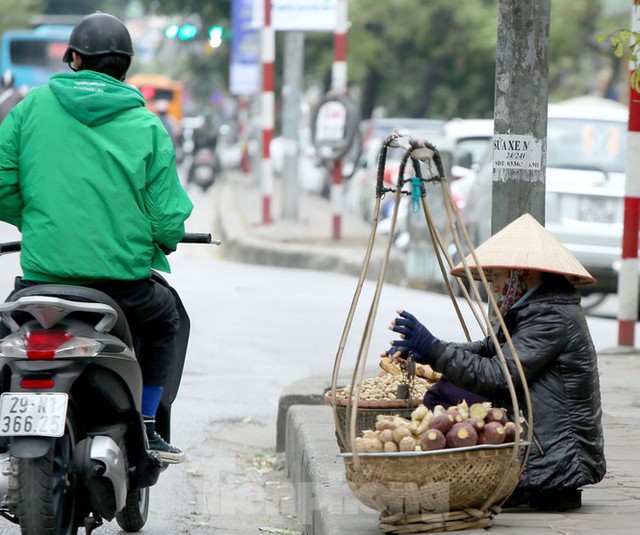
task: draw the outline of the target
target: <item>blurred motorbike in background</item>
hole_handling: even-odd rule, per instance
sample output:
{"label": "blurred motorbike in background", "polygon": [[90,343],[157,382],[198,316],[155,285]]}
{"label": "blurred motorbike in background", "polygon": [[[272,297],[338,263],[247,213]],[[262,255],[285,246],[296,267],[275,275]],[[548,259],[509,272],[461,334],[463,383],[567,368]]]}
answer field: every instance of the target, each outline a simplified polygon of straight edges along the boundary
{"label": "blurred motorbike in background", "polygon": [[198,186],[205,192],[212,186],[220,169],[220,165],[217,162],[214,151],[207,148],[197,149],[193,157],[192,163],[187,178],[187,183],[192,183]]}
{"label": "blurred motorbike in background", "polygon": [[205,192],[210,188],[221,175],[222,171],[222,166],[216,150],[218,137],[218,132],[204,114],[193,117],[184,117],[182,124],[182,151],[183,155],[182,166],[185,178],[186,184],[194,184]]}

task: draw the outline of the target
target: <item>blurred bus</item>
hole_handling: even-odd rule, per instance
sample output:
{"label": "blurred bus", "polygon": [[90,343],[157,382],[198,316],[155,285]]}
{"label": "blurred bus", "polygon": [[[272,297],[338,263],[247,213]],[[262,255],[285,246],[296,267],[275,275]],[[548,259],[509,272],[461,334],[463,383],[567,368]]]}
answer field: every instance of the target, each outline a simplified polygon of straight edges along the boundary
{"label": "blurred bus", "polygon": [[31,88],[46,84],[51,76],[57,72],[68,71],[69,67],[62,60],[68,44],[68,40],[73,26],[59,25],[42,25],[32,29],[22,29],[8,30],[2,34],[0,48],[0,73],[10,69],[14,76],[16,87],[25,86]]}
{"label": "blurred bus", "polygon": [[139,73],[131,76],[126,82],[138,88],[144,96],[147,103],[147,107],[152,111],[156,112],[155,105],[158,101],[165,101],[169,102],[167,114],[180,126],[183,116],[182,105],[184,86],[182,82],[174,80],[165,75],[144,73]]}

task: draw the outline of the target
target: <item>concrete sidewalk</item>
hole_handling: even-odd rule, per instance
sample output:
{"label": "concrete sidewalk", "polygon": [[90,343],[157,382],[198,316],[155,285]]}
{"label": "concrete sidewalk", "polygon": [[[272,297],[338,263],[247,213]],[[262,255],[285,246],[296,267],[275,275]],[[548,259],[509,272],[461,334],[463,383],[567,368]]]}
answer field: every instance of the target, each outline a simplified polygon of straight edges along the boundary
{"label": "concrete sidewalk", "polygon": [[[224,250],[229,259],[246,263],[323,270],[358,276],[361,271],[367,243],[371,233],[371,226],[359,217],[347,214],[341,215],[341,237],[338,241],[333,238],[332,211],[329,201],[319,196],[301,194],[299,198],[297,220],[285,220],[281,216],[282,211],[280,189],[282,185],[280,181],[275,181],[274,192],[270,195],[272,223],[263,224],[263,204],[264,196],[260,191],[253,176],[230,171],[225,181],[216,185],[214,200],[216,206],[215,213],[218,220],[218,228],[225,245]],[[395,284],[404,284],[404,255],[392,254],[389,260],[386,281]],[[387,242],[387,236],[378,236],[375,241],[368,278],[377,278]]]}
{"label": "concrete sidewalk", "polygon": [[[587,535],[596,533],[630,535],[640,533],[640,355],[600,354],[599,359],[603,404],[608,474],[601,483],[583,490],[583,508],[575,512],[550,514],[523,510],[503,512],[495,517],[490,533],[529,535],[548,534]],[[279,216],[280,206],[277,181],[272,200],[274,223],[262,225],[262,197],[253,177],[232,172],[223,183],[216,184],[214,195],[218,230],[224,243],[227,257],[233,260],[260,264],[336,271],[357,276],[360,271],[371,227],[356,217],[343,216],[343,239],[338,242],[332,239],[331,206],[327,200],[311,195],[300,195],[299,221],[283,221]],[[330,385],[330,377],[314,377],[291,385],[281,395],[278,419],[277,451],[284,452],[287,474],[295,489],[298,522],[302,531],[310,535],[372,535],[381,533],[378,527],[378,513],[362,505],[352,494],[345,480],[345,470],[335,438],[335,426],[330,408],[322,404],[323,394]],[[395,255],[386,281],[403,284],[403,260]],[[376,276],[386,240],[378,240],[372,260],[372,276]],[[468,530],[464,533],[485,533],[485,530]]]}

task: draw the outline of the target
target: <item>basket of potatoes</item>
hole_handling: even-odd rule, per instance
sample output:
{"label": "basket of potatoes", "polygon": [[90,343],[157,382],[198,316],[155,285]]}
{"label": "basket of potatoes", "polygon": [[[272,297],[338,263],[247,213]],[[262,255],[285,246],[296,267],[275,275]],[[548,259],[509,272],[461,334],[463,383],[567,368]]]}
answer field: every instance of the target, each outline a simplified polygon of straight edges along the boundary
{"label": "basket of potatoes", "polygon": [[408,417],[379,415],[373,428],[364,430],[355,440],[354,451],[342,453],[346,467],[347,481],[354,495],[366,505],[389,516],[400,514],[419,515],[424,522],[425,515],[450,511],[458,511],[481,507],[489,500],[492,504],[500,502],[511,494],[519,481],[521,465],[514,452],[523,434],[522,427],[508,420],[505,409],[492,407],[490,403],[480,403],[469,406],[464,402],[448,409],[436,405],[433,411],[421,404]]}
{"label": "basket of potatoes", "polygon": [[[384,358],[380,360],[381,371],[378,376],[364,379],[358,394],[358,401],[356,417],[356,434],[360,434],[364,431],[375,427],[377,420],[379,416],[410,418],[414,408],[420,406],[427,389],[436,382],[441,375],[434,371],[428,366],[416,365],[416,373],[412,381],[407,382],[400,368]],[[344,436],[348,436],[347,419],[351,390],[350,385],[336,389],[335,404],[331,390],[325,393],[325,403],[335,406],[337,421],[341,428]],[[404,384],[408,390],[409,398],[398,398],[398,389]],[[350,451],[345,445],[338,431],[336,435],[341,452]]]}

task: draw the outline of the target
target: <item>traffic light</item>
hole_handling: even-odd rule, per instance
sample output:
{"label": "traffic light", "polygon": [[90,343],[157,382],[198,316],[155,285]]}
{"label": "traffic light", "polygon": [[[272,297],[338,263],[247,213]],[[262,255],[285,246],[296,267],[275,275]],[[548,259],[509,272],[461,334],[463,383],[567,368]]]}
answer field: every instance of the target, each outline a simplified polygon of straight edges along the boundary
{"label": "traffic light", "polygon": [[222,39],[224,32],[223,27],[215,25],[211,27],[208,32],[209,36],[209,43],[212,48],[218,48],[222,43]]}
{"label": "traffic light", "polygon": [[192,39],[196,36],[197,32],[197,27],[192,24],[185,24],[181,26],[178,32],[178,38],[181,40],[187,40]]}
{"label": "traffic light", "polygon": [[188,23],[183,25],[173,24],[169,25],[165,30],[164,34],[167,38],[171,39],[175,39],[176,37],[180,40],[189,40],[194,38],[197,34],[198,28],[193,24]]}
{"label": "traffic light", "polygon": [[179,31],[181,27],[177,24],[171,24],[166,28],[164,33],[167,38],[172,39],[173,39],[178,36]]}

